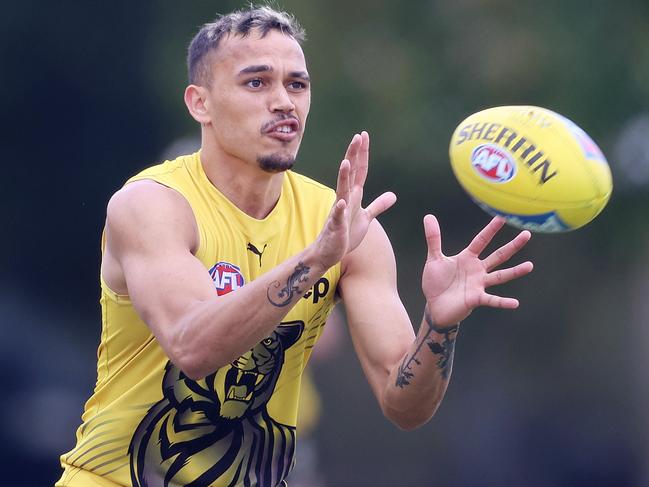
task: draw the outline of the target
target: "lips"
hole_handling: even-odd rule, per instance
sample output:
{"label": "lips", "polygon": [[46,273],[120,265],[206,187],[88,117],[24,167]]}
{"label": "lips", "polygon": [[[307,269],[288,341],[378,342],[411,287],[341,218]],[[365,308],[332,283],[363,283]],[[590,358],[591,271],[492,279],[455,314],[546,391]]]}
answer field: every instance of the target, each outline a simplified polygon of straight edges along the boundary
{"label": "lips", "polygon": [[287,142],[291,141],[296,138],[299,132],[299,121],[293,117],[283,119],[270,122],[261,129],[263,134],[282,141]]}

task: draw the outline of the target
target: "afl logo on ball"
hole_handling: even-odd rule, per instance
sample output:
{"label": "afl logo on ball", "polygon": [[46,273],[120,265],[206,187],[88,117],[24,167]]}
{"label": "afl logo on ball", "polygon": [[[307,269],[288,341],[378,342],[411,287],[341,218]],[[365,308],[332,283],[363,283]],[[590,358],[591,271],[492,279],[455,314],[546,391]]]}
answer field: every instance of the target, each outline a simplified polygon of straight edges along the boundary
{"label": "afl logo on ball", "polygon": [[244,285],[244,279],[239,267],[226,262],[217,262],[209,271],[211,277],[214,283],[218,296],[224,295],[241,287]]}
{"label": "afl logo on ball", "polygon": [[483,144],[474,149],[471,156],[471,161],[473,169],[481,176],[491,182],[498,183],[503,183],[512,179],[516,173],[516,166],[509,153],[505,150],[493,144]]}

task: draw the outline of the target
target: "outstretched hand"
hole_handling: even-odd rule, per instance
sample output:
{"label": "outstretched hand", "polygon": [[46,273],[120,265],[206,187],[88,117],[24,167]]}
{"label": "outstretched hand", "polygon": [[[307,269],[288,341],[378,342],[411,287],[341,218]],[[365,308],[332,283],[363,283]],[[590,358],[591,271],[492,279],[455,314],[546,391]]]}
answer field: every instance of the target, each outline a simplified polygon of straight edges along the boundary
{"label": "outstretched hand", "polygon": [[355,249],[363,240],[373,219],[391,207],[396,201],[396,196],[391,192],[383,193],[371,202],[367,207],[363,208],[362,203],[363,191],[368,172],[369,156],[369,134],[364,131],[360,134],[355,134],[350,143],[339,168],[336,191],[337,198],[318,240],[325,265],[331,266],[342,259],[345,255]]}
{"label": "outstretched hand", "polygon": [[498,270],[496,268],[506,262],[526,245],[531,237],[530,231],[522,231],[512,240],[483,259],[480,256],[506,221],[500,217],[493,218],[490,223],[477,234],[468,247],[455,256],[447,257],[442,253],[440,228],[437,219],[431,215],[425,215],[424,226],[428,249],[428,254],[422,277],[422,286],[430,314],[436,325],[441,327],[455,325],[465,318],[478,306],[486,306],[498,308],[513,309],[518,307],[519,303],[517,299],[489,294],[484,290],[494,285],[502,284],[526,275],[532,271],[534,265],[528,261],[515,266]]}

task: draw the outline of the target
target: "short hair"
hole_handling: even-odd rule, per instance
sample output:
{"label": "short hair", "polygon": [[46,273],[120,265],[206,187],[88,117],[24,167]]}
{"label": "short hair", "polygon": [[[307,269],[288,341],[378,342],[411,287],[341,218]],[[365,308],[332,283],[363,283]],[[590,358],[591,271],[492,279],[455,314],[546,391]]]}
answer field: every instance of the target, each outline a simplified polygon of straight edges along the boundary
{"label": "short hair", "polygon": [[216,49],[223,38],[230,34],[238,35],[242,37],[248,36],[252,30],[257,30],[262,38],[271,30],[275,29],[293,38],[300,44],[306,37],[305,31],[294,16],[286,12],[277,11],[268,6],[251,7],[246,10],[239,10],[223,15],[218,16],[215,21],[204,25],[192,40],[189,46],[187,60],[189,84],[199,84],[204,83],[209,86],[211,79],[211,67],[208,56]]}

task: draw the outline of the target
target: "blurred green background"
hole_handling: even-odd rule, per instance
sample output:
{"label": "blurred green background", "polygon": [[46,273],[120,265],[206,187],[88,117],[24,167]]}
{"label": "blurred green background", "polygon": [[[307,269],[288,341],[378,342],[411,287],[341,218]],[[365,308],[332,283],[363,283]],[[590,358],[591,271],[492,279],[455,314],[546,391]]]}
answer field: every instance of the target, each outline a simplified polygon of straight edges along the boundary
{"label": "blurred green background", "polygon": [[[567,116],[587,131],[609,158],[616,188],[608,206],[595,222],[573,233],[535,236],[519,260],[532,259],[537,267],[531,276],[498,290],[521,299],[519,311],[478,310],[463,324],[458,341],[453,379],[439,412],[429,424],[413,433],[400,432],[382,417],[342,325],[336,352],[314,364],[315,378],[322,395],[322,415],[310,447],[316,450],[320,479],[310,486],[649,486],[649,140],[649,4],[644,0],[545,0],[330,1],[286,0],[273,4],[294,13],[309,33],[304,48],[313,82],[313,105],[297,169],[328,184],[335,184],[336,168],[353,133],[365,129],[372,135],[372,158],[366,200],[387,189],[398,193],[398,205],[381,218],[397,254],[401,295],[415,324],[419,322],[424,302],[419,287],[425,249],[421,219],[429,211],[439,216],[446,253],[457,253],[489,218],[468,199],[453,177],[448,160],[448,143],[455,126],[469,114],[492,105],[537,104]],[[72,446],[83,404],[94,384],[100,317],[98,302],[99,242],[108,198],[131,175],[199,135],[182,102],[186,45],[202,23],[248,3],[240,1],[50,2],[27,0],[4,5],[0,23],[0,87],[3,200],[2,270],[0,274],[0,370],[5,390],[0,406],[0,457],[4,466],[2,486],[50,486],[59,475],[58,455]],[[501,243],[516,233],[509,228],[498,238]]]}

